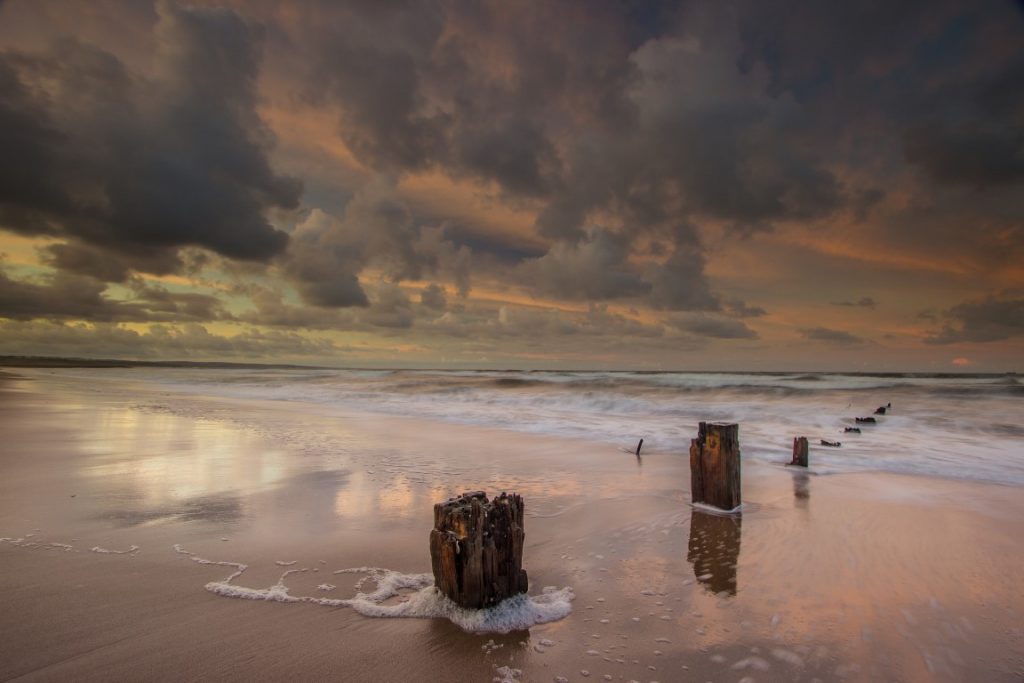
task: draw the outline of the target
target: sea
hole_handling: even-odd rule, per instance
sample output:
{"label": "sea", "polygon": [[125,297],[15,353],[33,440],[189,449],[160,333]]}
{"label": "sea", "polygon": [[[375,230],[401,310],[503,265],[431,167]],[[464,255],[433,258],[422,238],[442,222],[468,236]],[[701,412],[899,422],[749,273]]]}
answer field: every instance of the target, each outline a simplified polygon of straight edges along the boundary
{"label": "sea", "polygon": [[[811,445],[811,471],[820,474],[878,471],[1018,485],[1024,485],[1024,379],[1014,375],[965,374],[863,373],[613,372],[316,369],[249,367],[245,368],[152,368],[84,370],[78,372],[124,375],[157,386],[163,391],[233,398],[283,401],[295,408],[309,404],[450,423],[473,425],[594,442],[597,453],[610,458],[633,452],[642,438],[641,456],[685,457],[700,421],[738,422],[742,460],[780,466],[791,458],[793,437],[806,435]],[[875,424],[858,423],[856,418],[874,417]],[[823,446],[820,441],[840,442],[838,447]]]}

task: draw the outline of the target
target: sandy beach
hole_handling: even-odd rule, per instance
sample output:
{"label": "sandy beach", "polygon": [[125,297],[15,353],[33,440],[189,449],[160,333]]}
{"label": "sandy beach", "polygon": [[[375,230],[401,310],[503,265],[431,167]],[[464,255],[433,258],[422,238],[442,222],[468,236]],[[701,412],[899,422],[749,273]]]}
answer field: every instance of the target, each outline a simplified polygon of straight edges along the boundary
{"label": "sandy beach", "polygon": [[[821,474],[762,463],[744,463],[742,515],[721,518],[690,506],[686,455],[656,449],[639,459],[605,443],[341,410],[329,406],[169,393],[143,381],[49,370],[16,370],[0,378],[0,680],[135,680],[562,681],[925,681],[1021,681],[1024,677],[1024,498],[1019,487],[882,473]],[[443,618],[373,618],[350,607],[227,598],[206,588],[247,566],[231,584],[256,589],[287,585],[287,596],[350,599],[362,574],[335,571],[372,566],[411,576],[431,571],[427,541],[434,502],[473,489],[519,492],[527,501],[525,565],[534,596],[547,586],[570,588],[575,597],[567,617],[506,634],[467,632]]]}

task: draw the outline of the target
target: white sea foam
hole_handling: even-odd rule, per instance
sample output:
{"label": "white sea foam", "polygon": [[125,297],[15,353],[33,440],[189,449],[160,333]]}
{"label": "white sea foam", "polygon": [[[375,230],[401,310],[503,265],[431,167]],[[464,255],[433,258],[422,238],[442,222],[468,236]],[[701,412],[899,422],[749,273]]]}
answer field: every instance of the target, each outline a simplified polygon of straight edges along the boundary
{"label": "white sea foam", "polygon": [[42,542],[29,540],[37,535],[33,533],[20,537],[0,537],[0,543],[4,543],[18,547],[29,549],[54,549],[66,552],[74,552],[74,547],[70,544],[58,542]]}
{"label": "white sea foam", "polygon": [[536,596],[520,595],[507,599],[494,607],[476,610],[464,609],[454,604],[435,587],[429,586],[410,596],[408,601],[393,605],[384,605],[365,600],[353,600],[351,606],[358,612],[367,616],[390,617],[446,618],[466,631],[482,633],[490,632],[505,633],[517,630],[524,630],[536,625],[559,620],[571,613],[571,605],[574,595],[571,588],[545,587],[541,595]]}
{"label": "white sea foam", "polygon": [[727,510],[703,503],[698,502],[694,502],[690,505],[696,509],[708,513],[723,516],[731,515],[739,513],[744,509],[744,505],[742,503],[734,508]]}
{"label": "white sea foam", "polygon": [[[241,563],[208,560],[186,550],[178,543],[174,550],[199,564],[233,567],[237,570],[225,579],[207,583],[205,589],[222,597],[289,603],[308,603],[333,607],[349,607],[364,616],[394,618],[446,618],[468,632],[485,633],[506,633],[561,619],[570,614],[575,596],[571,588],[545,587],[540,595],[518,595],[503,601],[494,607],[476,610],[462,608],[452,602],[433,586],[433,574],[406,574],[376,567],[362,567],[337,570],[333,574],[366,574],[355,583],[357,592],[368,580],[376,584],[372,592],[358,592],[350,599],[341,599],[292,595],[284,580],[290,575],[307,572],[308,568],[287,570],[272,587],[253,588],[231,583],[246,571],[248,566]],[[384,604],[386,600],[403,595],[402,601],[392,604]],[[334,589],[330,584],[320,584],[319,590]],[[416,591],[404,596],[403,591]]]}
{"label": "white sea foam", "polygon": [[69,552],[73,551],[73,546],[69,544],[55,542],[51,542],[43,545],[54,548],[61,550],[65,552]]}
{"label": "white sea foam", "polygon": [[492,683],[518,683],[523,673],[521,669],[514,668],[507,666],[495,667],[495,676],[492,680]]}
{"label": "white sea foam", "polygon": [[776,648],[772,650],[772,655],[778,660],[796,667],[802,667],[804,663],[801,657],[794,652],[780,648]]}
{"label": "white sea foam", "polygon": [[731,668],[735,670],[742,670],[747,668],[751,668],[760,671],[766,671],[771,667],[768,661],[762,658],[755,656],[749,656],[734,663]]}
{"label": "white sea foam", "polygon": [[131,555],[137,553],[141,546],[132,545],[126,550],[116,550],[104,548],[100,546],[95,546],[90,549],[90,552],[102,554]]}

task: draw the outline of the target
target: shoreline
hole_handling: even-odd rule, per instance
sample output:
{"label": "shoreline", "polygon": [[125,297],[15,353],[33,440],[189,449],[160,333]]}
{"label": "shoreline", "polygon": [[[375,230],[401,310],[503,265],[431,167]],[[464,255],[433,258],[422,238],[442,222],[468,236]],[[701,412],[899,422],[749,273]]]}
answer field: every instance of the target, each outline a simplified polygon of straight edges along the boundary
{"label": "shoreline", "polygon": [[533,369],[501,367],[488,368],[468,367],[407,366],[327,366],[252,362],[196,361],[179,360],[157,361],[133,359],[0,355],[0,367],[56,369],[63,368],[95,369],[114,368],[126,369],[139,368],[222,369],[328,370],[337,371],[432,372],[505,373],[559,373],[566,372],[652,375],[667,374],[735,374],[761,376],[818,375],[891,378],[912,377],[949,378],[992,378],[1021,376],[1017,371],[987,372],[924,371],[844,371],[813,369],[743,370],[677,369],[664,370],[617,368]]}
{"label": "shoreline", "polygon": [[[426,669],[451,680],[490,680],[501,665],[523,671],[515,680],[619,680],[845,679],[1019,680],[1024,668],[1023,600],[1014,580],[1024,559],[1020,487],[881,473],[815,475],[757,464],[744,468],[744,507],[738,521],[719,523],[689,506],[686,458],[653,452],[638,463],[605,444],[377,415],[366,416],[303,405],[281,411],[279,403],[174,395],[190,412],[145,409],[151,393],[123,381],[91,388],[68,376],[55,382],[43,376],[18,386],[0,383],[0,425],[11,441],[0,490],[0,537],[36,532],[38,542],[69,543],[82,553],[0,544],[0,637],[12,645],[0,659],[0,678],[61,679],[223,677],[235,680],[350,675],[352,680],[410,680]],[[230,566],[204,567],[173,551],[174,543],[209,560],[248,564],[244,587],[271,587],[292,561],[309,572],[286,577],[294,595],[350,597],[355,581],[320,592],[323,577],[345,567],[378,566],[406,573],[429,571],[428,536],[432,504],[461,489],[503,487],[523,493],[527,505],[525,565],[534,596],[546,585],[571,587],[577,597],[567,618],[504,636],[467,634],[443,619],[370,619],[345,608],[225,599],[202,588],[230,574]],[[88,549],[124,550],[138,544],[135,554],[105,554]]]}

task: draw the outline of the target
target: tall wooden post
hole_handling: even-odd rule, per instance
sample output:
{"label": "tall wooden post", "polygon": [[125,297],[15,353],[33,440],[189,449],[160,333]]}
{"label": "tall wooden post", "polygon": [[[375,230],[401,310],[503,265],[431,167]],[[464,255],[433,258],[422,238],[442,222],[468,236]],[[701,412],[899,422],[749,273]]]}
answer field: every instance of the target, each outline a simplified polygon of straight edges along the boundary
{"label": "tall wooden post", "polygon": [[733,510],[741,504],[740,453],[738,439],[738,425],[734,423],[712,423],[700,422],[697,439],[692,439],[690,449],[691,489],[693,502],[706,504],[725,510]]}
{"label": "tall wooden post", "polygon": [[808,439],[805,437],[795,437],[793,443],[793,449],[791,465],[796,466],[808,467],[808,462],[809,458],[808,451]]}
{"label": "tall wooden post", "polygon": [[507,598],[528,591],[527,573],[521,568],[524,539],[524,505],[521,496],[502,494],[489,502],[485,491],[466,493],[434,506],[434,528],[430,534],[430,550],[435,584],[446,596],[461,607],[474,609],[492,606]]}

